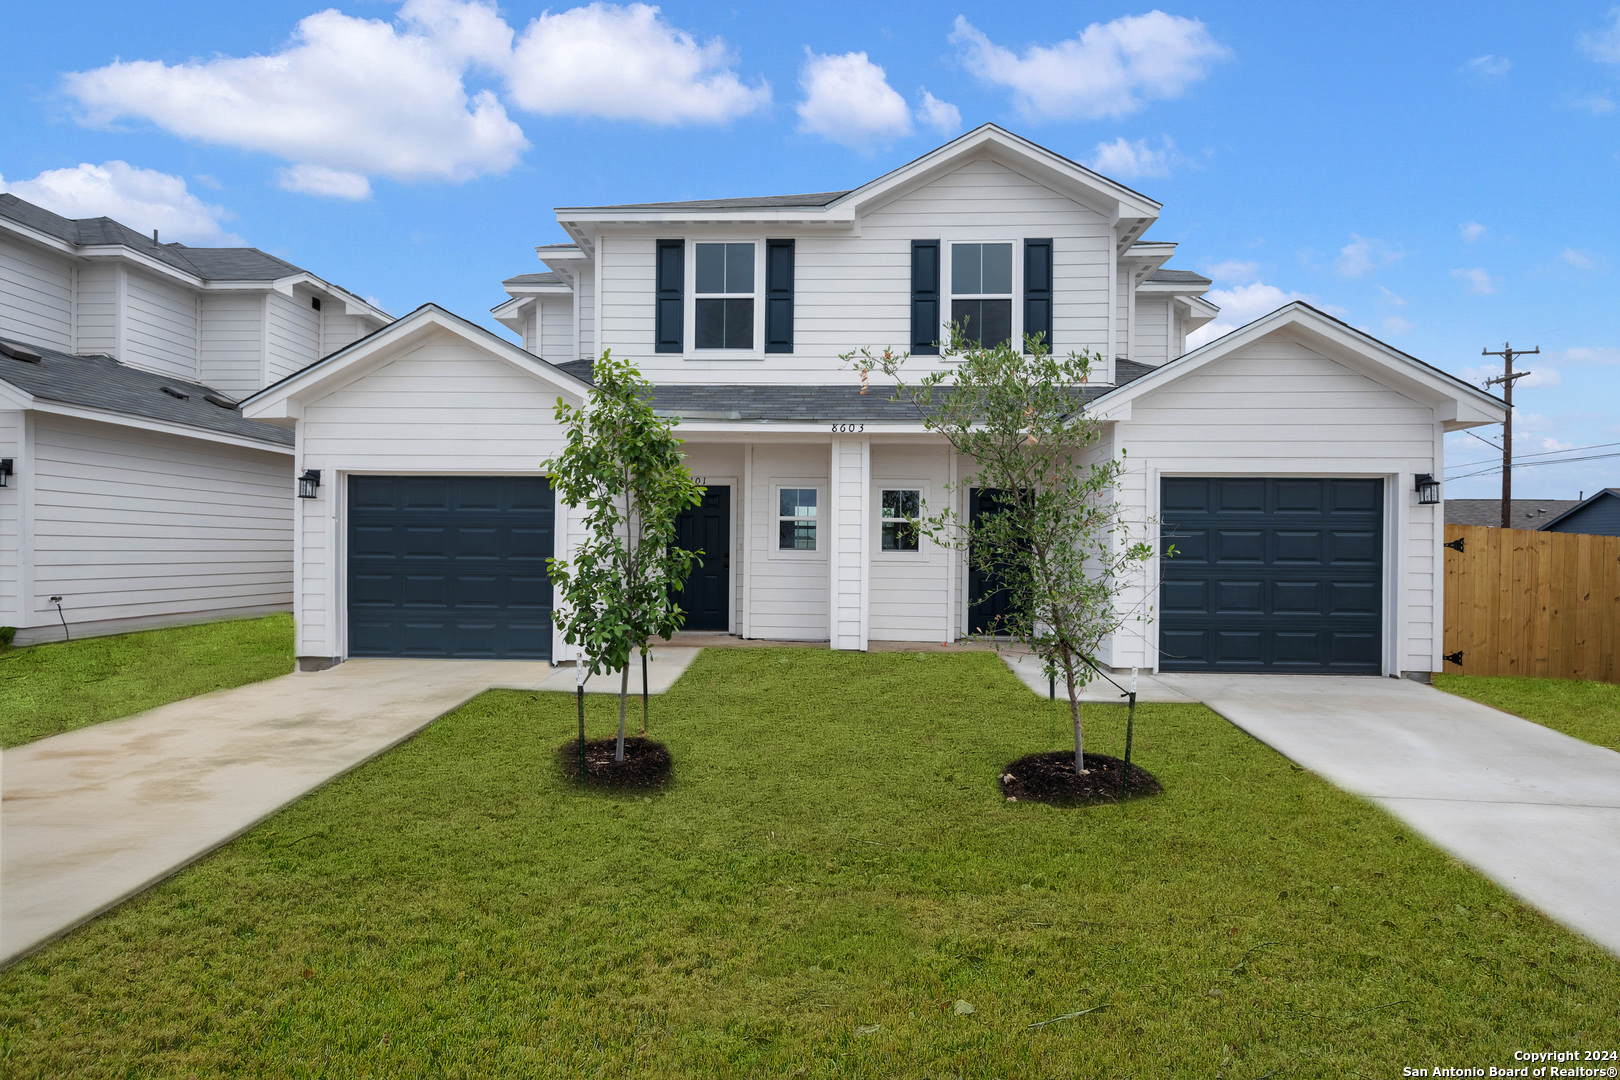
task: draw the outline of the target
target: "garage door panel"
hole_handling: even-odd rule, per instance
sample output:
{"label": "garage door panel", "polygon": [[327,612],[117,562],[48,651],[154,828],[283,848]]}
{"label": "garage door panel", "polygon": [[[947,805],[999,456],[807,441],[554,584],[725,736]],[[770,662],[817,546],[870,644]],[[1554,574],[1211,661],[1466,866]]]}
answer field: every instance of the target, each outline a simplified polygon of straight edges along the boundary
{"label": "garage door panel", "polygon": [[545,571],[545,560],[554,552],[552,492],[544,477],[356,477],[350,478],[348,588],[350,655],[387,656],[549,659],[552,637],[552,588]]}
{"label": "garage door panel", "polygon": [[1161,561],[1161,668],[1171,671],[1280,671],[1377,674],[1381,669],[1382,617],[1382,481],[1374,479],[1292,478],[1168,478],[1163,481],[1162,532],[1178,548],[1178,556]]}

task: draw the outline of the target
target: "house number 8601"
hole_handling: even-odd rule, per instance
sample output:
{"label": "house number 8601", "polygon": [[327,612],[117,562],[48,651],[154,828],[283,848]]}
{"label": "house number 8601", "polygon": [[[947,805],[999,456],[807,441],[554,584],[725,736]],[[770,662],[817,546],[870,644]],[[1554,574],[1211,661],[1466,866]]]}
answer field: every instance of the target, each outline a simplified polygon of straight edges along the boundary
{"label": "house number 8601", "polygon": [[864,424],[848,423],[831,425],[831,431],[835,433],[859,433],[864,432]]}

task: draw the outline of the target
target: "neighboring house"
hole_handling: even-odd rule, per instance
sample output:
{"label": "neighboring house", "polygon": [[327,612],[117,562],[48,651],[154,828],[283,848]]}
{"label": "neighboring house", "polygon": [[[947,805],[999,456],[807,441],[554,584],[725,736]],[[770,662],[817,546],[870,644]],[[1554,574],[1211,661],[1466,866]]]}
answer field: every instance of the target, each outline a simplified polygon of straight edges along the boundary
{"label": "neighboring house", "polygon": [[0,625],[18,627],[18,643],[61,639],[64,618],[76,636],[287,609],[292,603],[293,433],[240,416],[235,401],[386,324],[391,318],[360,298],[278,258],[252,248],[203,248],[159,242],[106,218],[69,220],[8,194],[0,196],[0,473]]}
{"label": "neighboring house", "polygon": [[1102,650],[1106,664],[1149,669],[1423,674],[1440,669],[1442,507],[1418,502],[1416,476],[1442,474],[1444,433],[1503,421],[1503,402],[1299,302],[1187,353],[1185,335],[1215,316],[1204,277],[1163,267],[1175,245],[1143,239],[1161,206],[1138,192],[989,124],[854,190],[808,195],[559,209],[557,218],[573,243],[537,249],[549,272],[508,279],[496,317],[523,337],[523,349],[431,305],[253,396],[243,414],[297,428],[300,468],[320,469],[324,486],[298,506],[298,653],[305,668],[361,655],[574,657],[552,627],[543,556],[565,553],[580,534],[577,515],[554,505],[540,465],[562,445],[553,406],[586,395],[592,358],[605,349],[634,361],[655,384],[655,406],[680,418],[688,463],[709,493],[681,524],[706,553],[683,597],[691,628],[864,649],[874,640],[949,642],[982,627],[996,604],[958,553],[897,527],[912,513],[951,502],[965,514],[987,500],[959,487],[973,469],[877,385],[866,394],[840,355],[865,346],[911,351],[914,375],[951,366],[935,346],[955,319],[989,340],[1043,333],[1056,351],[1086,350],[1099,357],[1084,399],[1105,425],[1104,453],[1127,455],[1121,500],[1144,534],[1179,550],[1127,583],[1121,603],[1132,619]]}
{"label": "neighboring house", "polygon": [[1609,536],[1620,536],[1620,488],[1606,488],[1564,510],[1539,526],[1544,531]]}
{"label": "neighboring house", "polygon": [[[1501,527],[1501,499],[1447,499],[1445,503],[1445,524],[1471,525]],[[1512,503],[1511,518],[1513,528],[1538,529],[1554,518],[1579,504],[1580,500],[1551,500],[1513,499]]]}

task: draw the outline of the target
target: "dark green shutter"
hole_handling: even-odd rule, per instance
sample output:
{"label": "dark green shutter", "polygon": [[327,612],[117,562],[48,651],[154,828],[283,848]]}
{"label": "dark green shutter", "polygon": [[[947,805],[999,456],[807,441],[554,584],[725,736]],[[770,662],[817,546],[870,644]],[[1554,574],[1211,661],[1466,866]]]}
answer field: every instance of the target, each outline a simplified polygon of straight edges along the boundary
{"label": "dark green shutter", "polygon": [[794,278],[795,242],[791,239],[766,239],[766,300],[765,353],[792,353],[794,333]]}
{"label": "dark green shutter", "polygon": [[1025,265],[1024,272],[1024,319],[1025,351],[1029,337],[1040,335],[1047,350],[1052,350],[1052,239],[1025,239],[1024,244]]}
{"label": "dark green shutter", "polygon": [[940,240],[913,240],[912,245],[912,287],[910,352],[919,355],[939,355],[940,311]]}
{"label": "dark green shutter", "polygon": [[656,241],[656,288],[655,351],[661,353],[679,353],[683,351],[684,291],[684,240]]}

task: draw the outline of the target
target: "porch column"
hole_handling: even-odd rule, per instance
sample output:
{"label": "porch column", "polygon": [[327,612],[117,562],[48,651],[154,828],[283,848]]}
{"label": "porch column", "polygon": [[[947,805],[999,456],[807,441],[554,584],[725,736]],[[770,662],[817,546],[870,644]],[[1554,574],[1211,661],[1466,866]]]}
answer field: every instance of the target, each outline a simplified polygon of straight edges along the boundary
{"label": "porch column", "polygon": [[829,561],[829,636],[832,649],[866,651],[868,642],[868,599],[870,554],[868,501],[870,497],[870,442],[867,437],[833,437],[831,445],[829,495],[824,527]]}

